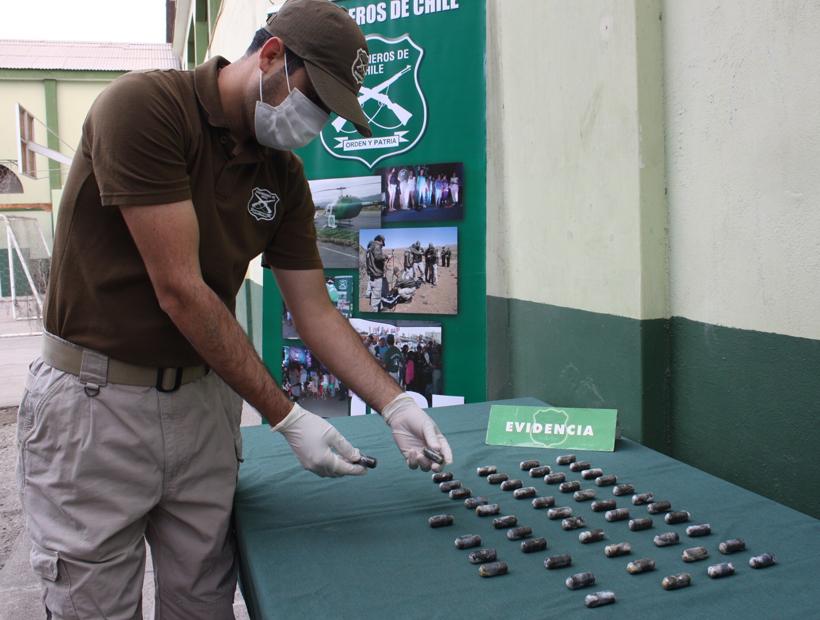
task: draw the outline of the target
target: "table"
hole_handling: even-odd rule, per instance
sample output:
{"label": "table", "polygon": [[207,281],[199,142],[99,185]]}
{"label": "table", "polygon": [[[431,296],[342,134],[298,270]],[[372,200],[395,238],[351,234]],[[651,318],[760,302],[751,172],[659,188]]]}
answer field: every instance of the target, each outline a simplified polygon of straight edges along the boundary
{"label": "table", "polygon": [[[543,405],[533,398],[434,409],[429,411],[454,448],[455,464],[448,469],[478,496],[484,495],[533,529],[533,537],[545,536],[549,546],[545,552],[526,554],[500,530],[439,490],[428,473],[408,470],[379,415],[336,419],[331,422],[359,449],[379,459],[378,467],[362,477],[323,480],[303,470],[282,437],[262,427],[243,428],[245,454],[235,500],[242,591],[252,618],[392,618],[562,618],[585,614],[599,618],[818,618],[815,589],[820,555],[820,521],[745,490],[626,439],[617,440],[615,453],[575,451],[576,456],[636,487],[636,492],[654,492],[657,500],[670,500],[673,510],[689,510],[691,522],[670,527],[658,516],[652,529],[630,533],[626,521],[610,523],[584,503],[519,470],[521,460],[538,459],[590,489],[597,486],[554,462],[563,451],[488,446],[483,443],[491,404]],[[606,541],[581,545],[577,531],[565,531],[543,511],[478,477],[476,467],[495,464],[499,470],[536,487],[539,496],[549,495],[587,520],[588,528],[604,528]],[[453,540],[462,534],[481,534],[482,547],[495,547],[511,569],[508,575],[484,579],[467,559],[470,550],[456,550]],[[583,606],[586,594],[607,589],[616,592],[616,604],[589,610]],[[660,585],[664,576],[684,572],[692,574],[691,587],[665,592]],[[564,583],[570,574],[593,571],[597,584],[571,592]],[[625,564],[645,556],[656,559],[657,570],[644,574],[628,575]],[[706,576],[707,566],[726,561],[735,563],[736,575],[714,581]],[[738,537],[746,539],[747,551],[727,556],[717,552],[720,541]],[[545,570],[543,559],[563,552],[572,554],[572,568]],[[684,563],[680,557],[684,549],[703,545],[711,554],[704,562]],[[764,552],[775,553],[778,564],[764,569],[750,569],[748,558]],[[607,559],[603,546],[625,541],[632,543],[632,555]],[[681,544],[658,549],[652,537],[668,531],[680,532]],[[710,522],[713,534],[700,538],[688,538],[685,526]],[[430,515],[454,514],[455,525],[434,529],[427,526]],[[628,496],[616,498],[618,507],[630,507],[633,517],[647,516],[646,507],[633,507]],[[611,487],[598,488],[598,498],[613,498]],[[760,476],[766,476],[766,463],[760,463]]]}

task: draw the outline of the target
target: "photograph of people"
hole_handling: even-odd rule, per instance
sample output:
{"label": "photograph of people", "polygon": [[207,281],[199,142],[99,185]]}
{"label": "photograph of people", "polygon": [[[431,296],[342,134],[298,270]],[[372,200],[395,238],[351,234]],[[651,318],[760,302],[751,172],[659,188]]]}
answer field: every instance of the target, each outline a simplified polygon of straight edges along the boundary
{"label": "photograph of people", "polygon": [[385,341],[383,352],[374,355],[385,370],[403,389],[416,392],[424,396],[432,407],[432,394],[442,394],[443,372],[442,328],[440,323],[419,321],[376,321],[354,318],[349,321],[365,343]]}
{"label": "photograph of people", "polygon": [[[382,313],[388,312],[414,314],[457,314],[458,262],[457,228],[452,227],[407,229],[409,228],[360,230],[360,260],[359,308],[361,312]],[[443,259],[445,247],[448,253]]]}
{"label": "photograph of people", "polygon": [[421,221],[454,220],[463,219],[464,209],[463,163],[446,163],[387,167],[375,170],[381,183],[381,191],[387,197],[381,212],[382,224]]}
{"label": "photograph of people", "polygon": [[349,415],[350,396],[347,387],[305,347],[297,346],[283,346],[282,388],[293,403],[299,402],[313,413],[324,418],[340,417]]}

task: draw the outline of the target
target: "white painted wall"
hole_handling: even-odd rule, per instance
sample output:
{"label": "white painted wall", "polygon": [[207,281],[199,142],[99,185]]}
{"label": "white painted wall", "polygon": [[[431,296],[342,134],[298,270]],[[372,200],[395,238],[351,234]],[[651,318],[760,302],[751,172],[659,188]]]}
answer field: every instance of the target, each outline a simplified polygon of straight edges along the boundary
{"label": "white painted wall", "polygon": [[[660,28],[656,13],[648,30],[654,33],[650,48],[636,36],[638,16],[657,3],[616,0],[488,0],[488,295],[643,319],[663,317],[666,312],[663,179],[662,91],[660,84]],[[642,87],[658,91],[640,106],[638,58],[657,65],[656,80]],[[652,127],[642,126],[644,114]]]}
{"label": "white painted wall", "polygon": [[[235,61],[243,56],[251,42],[256,31],[263,26],[266,20],[268,10],[275,6],[279,6],[283,2],[264,0],[223,0],[222,10],[212,36],[209,57],[220,55],[231,61]],[[259,258],[255,258],[250,263],[246,277],[261,286],[263,285],[263,271]]]}
{"label": "white painted wall", "polygon": [[757,0],[666,0],[663,4],[664,75],[666,102],[670,270],[670,311],[675,315],[712,324],[818,339],[820,335],[820,77],[820,2]]}
{"label": "white painted wall", "polygon": [[268,10],[283,3],[275,0],[223,0],[221,13],[214,32],[212,38],[209,56],[220,55],[233,62],[242,56],[249,45],[255,32],[264,25]]}

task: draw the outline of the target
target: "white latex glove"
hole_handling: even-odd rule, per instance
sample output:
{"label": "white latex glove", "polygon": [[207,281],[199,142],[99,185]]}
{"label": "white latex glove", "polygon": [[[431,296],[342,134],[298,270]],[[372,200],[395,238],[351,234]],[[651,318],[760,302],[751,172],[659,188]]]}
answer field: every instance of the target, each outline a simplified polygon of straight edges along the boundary
{"label": "white latex glove", "polygon": [[[322,418],[313,414],[295,404],[289,414],[278,424],[271,428],[271,432],[280,432],[288,442],[295,455],[304,468],[321,477],[339,477],[345,475],[364,475],[367,470],[364,466],[352,464],[359,460],[360,452],[349,443],[335,428]],[[336,450],[342,458],[331,450]]]}
{"label": "white latex glove", "polygon": [[453,463],[452,452],[447,441],[431,418],[422,410],[408,394],[403,393],[398,396],[385,407],[381,414],[392,430],[394,439],[411,470],[419,467],[424,471],[442,471],[444,464],[433,463],[422,455],[422,451],[425,445],[430,448],[439,452],[445,457],[445,464],[449,465]]}

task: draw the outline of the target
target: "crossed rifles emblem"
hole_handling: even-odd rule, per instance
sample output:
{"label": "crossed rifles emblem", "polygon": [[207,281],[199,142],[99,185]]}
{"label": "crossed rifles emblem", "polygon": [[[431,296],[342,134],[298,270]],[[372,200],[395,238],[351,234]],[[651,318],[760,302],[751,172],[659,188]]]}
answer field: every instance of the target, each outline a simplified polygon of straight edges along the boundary
{"label": "crossed rifles emblem", "polygon": [[[403,75],[411,70],[413,66],[409,65],[384,82],[373,88],[361,87],[358,102],[362,108],[365,103],[372,99],[379,102],[393,112],[404,127],[411,118],[414,115],[398,104],[393,102],[383,91],[386,90]],[[337,132],[341,131],[347,120],[339,116],[332,124]],[[368,118],[372,122],[374,118]]]}

